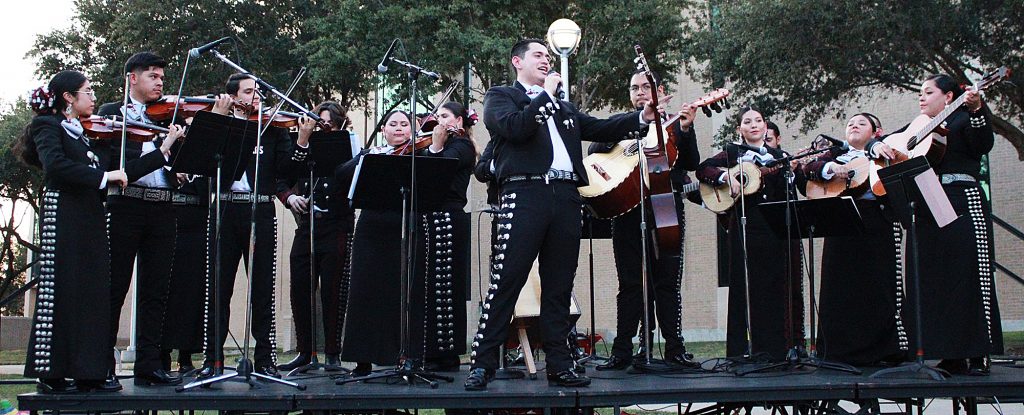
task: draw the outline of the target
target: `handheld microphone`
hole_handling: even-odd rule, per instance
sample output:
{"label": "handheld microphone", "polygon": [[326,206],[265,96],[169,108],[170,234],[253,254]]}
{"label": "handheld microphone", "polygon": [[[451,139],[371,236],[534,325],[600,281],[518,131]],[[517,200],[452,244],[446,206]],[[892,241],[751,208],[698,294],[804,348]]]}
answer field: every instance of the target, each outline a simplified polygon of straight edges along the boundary
{"label": "handheld microphone", "polygon": [[202,54],[207,52],[222,43],[234,40],[230,37],[224,37],[196,48],[191,49],[189,52],[189,56],[193,58],[197,58]]}
{"label": "handheld microphone", "polygon": [[398,40],[397,38],[393,40],[383,58],[380,62],[377,67],[377,71],[380,73],[386,73],[388,70],[388,66],[387,66]]}
{"label": "handheld microphone", "polygon": [[819,137],[823,138],[831,143],[833,146],[838,147],[842,150],[845,151],[849,149],[849,143],[845,141],[834,138],[824,134],[819,134],[818,138]]}
{"label": "handheld microphone", "polygon": [[[556,88],[555,97],[559,100],[564,100],[565,95],[562,82],[559,82],[559,83]],[[548,74],[555,72],[553,69],[549,69]]]}
{"label": "handheld microphone", "polygon": [[728,143],[728,145],[738,149],[748,150],[756,153],[760,155],[767,155],[767,148],[763,146],[761,147],[754,147],[744,143]]}

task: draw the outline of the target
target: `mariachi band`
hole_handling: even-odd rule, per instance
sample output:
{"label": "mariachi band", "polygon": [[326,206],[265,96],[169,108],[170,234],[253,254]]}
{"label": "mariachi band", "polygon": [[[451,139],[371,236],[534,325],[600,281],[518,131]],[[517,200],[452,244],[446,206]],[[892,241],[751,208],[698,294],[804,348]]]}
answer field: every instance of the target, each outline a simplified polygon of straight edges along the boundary
{"label": "mariachi band", "polygon": [[[976,88],[963,88],[946,75],[930,76],[921,83],[919,101],[922,117],[945,117],[946,154],[932,165],[958,217],[944,228],[924,217],[918,228],[919,271],[903,267],[905,236],[886,195],[870,186],[849,186],[871,163],[897,163],[902,152],[887,133],[877,116],[863,112],[848,119],[843,145],[788,153],[779,148],[779,130],[754,106],[738,110],[735,143],[701,162],[696,142],[696,104],[689,103],[668,114],[664,89],[654,72],[637,71],[627,86],[635,110],[600,120],[583,112],[560,96],[561,79],[542,40],[526,39],[513,44],[508,57],[517,77],[514,83],[487,90],[482,119],[465,103],[440,103],[429,131],[415,114],[395,109],[381,119],[383,145],[366,148],[350,133],[344,107],[327,101],[291,123],[294,139],[286,128],[269,126],[239,180],[176,174],[170,168],[188,134],[189,117],[169,118],[165,109],[179,103],[163,96],[164,58],[140,51],[126,61],[127,99],[98,107],[89,78],[77,71],[61,71],[29,98],[36,115],[15,144],[15,155],[46,174],[40,212],[39,283],[25,370],[42,393],[121,390],[113,353],[122,307],[137,263],[137,356],[133,374],[136,386],[178,385],[184,376],[214,377],[221,364],[226,322],[239,260],[250,263],[255,372],[273,377],[310,363],[316,352],[313,292],[320,288],[327,365],[355,362],[351,376],[368,376],[375,366],[399,364],[407,370],[457,371],[469,345],[470,370],[464,388],[484,391],[496,373],[517,299],[536,260],[542,288],[539,324],[550,386],[581,387],[591,383],[576,367],[566,341],[572,328],[569,311],[586,203],[578,189],[595,179],[584,163],[582,141],[594,142],[588,152],[597,155],[634,143],[648,150],[642,137],[662,125],[674,156],[669,174],[678,239],[685,228],[684,200],[708,206],[726,201],[718,218],[727,232],[729,297],[726,354],[780,360],[805,346],[801,243],[776,237],[760,204],[797,199],[838,183],[854,199],[865,226],[861,234],[826,238],[821,268],[820,336],[814,346],[823,358],[858,365],[893,365],[911,358],[910,333],[923,329],[926,355],[952,374],[987,375],[989,355],[1002,353],[1002,337],[992,269],[991,217],[979,181],[981,159],[991,150],[994,138],[989,111]],[[616,336],[611,357],[597,370],[621,370],[643,364],[645,341],[658,325],[665,340],[664,364],[682,370],[702,370],[685,348],[682,331],[683,250],[657,252],[652,205],[643,200],[613,218],[613,245],[618,275]],[[437,210],[415,214],[415,258],[407,305],[399,300],[402,214],[391,210],[352,209],[347,196],[366,156],[411,154],[454,159],[458,166]],[[467,192],[473,174],[488,184],[494,209],[489,275],[476,332],[466,332],[470,227]],[[291,300],[300,354],[291,362],[277,363],[274,325],[277,237],[275,198],[297,216],[291,256]],[[226,81],[224,93],[207,100],[205,110],[236,121],[260,119],[259,85],[248,74],[233,74]],[[342,133],[336,144],[352,157],[324,177],[314,177],[309,166],[311,136],[317,129]],[[491,138],[482,150],[471,131],[480,118]],[[920,272],[920,294],[912,297],[904,280],[911,270]],[[920,298],[922,327],[914,327],[909,298]],[[211,278],[216,256],[223,265],[223,278]],[[689,190],[691,170],[706,193]],[[133,126],[122,148],[122,123]],[[178,350],[176,372],[171,367],[171,350]],[[641,351],[634,354],[633,337],[639,335]],[[193,364],[194,354],[203,354],[201,367]]]}

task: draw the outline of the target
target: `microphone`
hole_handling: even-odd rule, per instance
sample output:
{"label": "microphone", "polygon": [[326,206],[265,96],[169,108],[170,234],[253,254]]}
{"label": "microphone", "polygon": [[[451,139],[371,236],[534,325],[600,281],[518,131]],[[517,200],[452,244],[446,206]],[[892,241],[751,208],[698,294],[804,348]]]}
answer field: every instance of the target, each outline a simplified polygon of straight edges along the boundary
{"label": "microphone", "polygon": [[819,137],[823,138],[831,143],[833,146],[838,147],[842,150],[845,151],[849,149],[849,143],[845,141],[834,138],[824,134],[819,134],[818,138]]}
{"label": "microphone", "polygon": [[386,73],[388,70],[388,66],[387,66],[396,45],[398,41],[397,37],[392,42],[380,63],[378,65],[376,70],[380,73]]}
{"label": "microphone", "polygon": [[754,147],[744,143],[729,143],[727,144],[734,147],[734,148],[752,151],[760,155],[767,155],[767,148],[763,146],[761,147]]}
{"label": "microphone", "polygon": [[[555,94],[555,98],[559,100],[564,100],[565,95],[562,82],[559,82],[559,83],[556,88]],[[555,72],[555,70],[553,69],[549,69],[548,74]]]}
{"label": "microphone", "polygon": [[189,52],[189,56],[193,58],[197,58],[202,54],[207,52],[222,43],[234,40],[230,37],[224,37],[222,38],[211,42],[199,47],[191,49]]}

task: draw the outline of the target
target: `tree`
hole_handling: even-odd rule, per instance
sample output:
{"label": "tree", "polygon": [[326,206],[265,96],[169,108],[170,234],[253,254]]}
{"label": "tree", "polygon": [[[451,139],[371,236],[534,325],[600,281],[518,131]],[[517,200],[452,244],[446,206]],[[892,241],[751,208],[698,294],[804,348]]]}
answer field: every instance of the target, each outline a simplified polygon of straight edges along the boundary
{"label": "tree", "polygon": [[[305,56],[294,52],[298,42],[304,40],[301,22],[324,12],[317,1],[290,1],[274,0],[261,2],[210,0],[169,0],[157,2],[140,2],[128,0],[77,0],[71,27],[38,36],[28,56],[38,58],[41,64],[36,74],[45,79],[64,69],[79,69],[89,75],[102,102],[120,100],[123,87],[123,66],[128,57],[139,51],[151,50],[168,60],[164,90],[165,94],[176,94],[188,49],[225,36],[232,36],[237,42],[218,48],[235,62],[283,90],[289,85],[296,70],[306,64]],[[208,55],[191,60],[184,95],[197,95],[223,92],[223,86],[232,69]],[[301,102],[313,102],[328,97],[329,92],[306,81],[300,83],[294,95]]]}
{"label": "tree", "polygon": [[[930,0],[903,2],[787,0],[761,1],[715,0],[702,5],[691,4],[687,9],[687,16],[693,24],[686,26],[685,54],[692,57],[687,66],[688,73],[697,79],[713,83],[730,83],[735,91],[734,102],[754,102],[760,104],[766,115],[779,114],[788,121],[801,120],[805,133],[825,117],[845,118],[847,110],[868,91],[917,91],[921,80],[932,73],[947,73],[964,84],[999,66],[1020,68],[1024,58],[1020,46],[1024,37],[1024,25],[1020,25],[1020,16],[1024,16],[1024,3],[1018,0],[996,1],[972,0]],[[1024,161],[1024,134],[1018,126],[1024,124],[1024,83],[1004,82],[988,90],[986,100],[994,112],[993,129],[1013,144]]]}
{"label": "tree", "polygon": [[[0,298],[4,298],[25,284],[24,273],[32,264],[26,262],[26,252],[30,250],[38,253],[39,247],[17,231],[21,223],[21,216],[17,214],[27,208],[32,216],[39,212],[38,200],[42,187],[42,174],[39,169],[29,168],[22,164],[12,152],[13,145],[22,134],[32,115],[25,101],[20,99],[13,105],[3,105],[0,109],[0,200],[4,205],[0,219],[0,272]],[[22,305],[19,299],[1,309],[2,315],[20,315]]]}
{"label": "tree", "polygon": [[[646,50],[655,70],[668,73],[682,61],[680,31],[684,2],[665,0],[645,2],[641,9],[636,2],[621,0],[563,3],[453,0],[446,2],[415,0],[393,2],[337,0],[332,8],[339,12],[306,21],[305,30],[310,40],[299,48],[309,56],[311,79],[344,96],[366,97],[374,83],[373,68],[393,38],[401,38],[403,46],[394,55],[441,73],[450,79],[460,80],[466,64],[472,64],[472,74],[479,83],[472,92],[479,97],[489,87],[510,82],[514,79],[509,62],[508,50],[518,40],[527,37],[543,37],[550,23],[561,16],[573,19],[583,28],[582,43],[572,62],[573,99],[584,109],[611,107],[626,107],[629,103],[625,85],[633,69],[633,44],[639,42]],[[386,80],[399,83],[404,81],[404,73],[394,69]],[[444,84],[432,86],[435,91]]]}

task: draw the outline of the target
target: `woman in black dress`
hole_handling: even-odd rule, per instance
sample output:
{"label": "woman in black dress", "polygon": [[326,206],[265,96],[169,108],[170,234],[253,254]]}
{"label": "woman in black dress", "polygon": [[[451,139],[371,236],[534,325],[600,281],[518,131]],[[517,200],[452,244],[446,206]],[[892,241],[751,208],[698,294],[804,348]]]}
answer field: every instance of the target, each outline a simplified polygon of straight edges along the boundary
{"label": "woman in black dress", "polygon": [[117,163],[111,156],[109,142],[98,142],[87,137],[78,118],[91,116],[95,106],[95,95],[87,78],[78,71],[62,71],[53,77],[47,88],[34,91],[30,103],[37,114],[18,141],[15,151],[27,164],[44,169],[45,187],[41,202],[40,224],[39,285],[24,375],[38,380],[37,389],[42,393],[65,393],[90,390],[109,391],[119,390],[121,385],[105,385],[110,352],[106,335],[109,331],[110,275],[106,223],[103,203],[107,186],[123,186],[163,165],[171,143],[182,131],[173,127],[171,137],[158,150],[130,164],[126,171],[106,168]]}
{"label": "woman in black dress", "polygon": [[[803,344],[803,304],[800,256],[800,245],[794,241],[788,241],[790,255],[787,262],[787,242],[776,236],[769,227],[758,205],[765,202],[786,200],[786,181],[779,169],[767,169],[762,177],[763,189],[745,197],[747,223],[746,228],[746,243],[749,274],[750,320],[752,354],[766,354],[772,360],[783,359],[790,348]],[[728,211],[729,265],[729,296],[727,338],[727,355],[732,356],[747,355],[747,315],[743,244],[743,235],[740,224],[741,201],[737,200],[735,205]],[[769,148],[761,154],[727,145],[727,149],[702,162],[696,172],[697,178],[705,183],[716,186],[727,183],[725,169],[736,165],[738,159],[765,166],[784,156],[779,149]],[[756,148],[764,148],[765,121],[759,111],[750,107],[740,109],[741,116],[737,131],[746,145]],[[739,183],[732,180],[732,194],[739,194]]]}
{"label": "woman in black dress", "polygon": [[[895,221],[890,208],[874,195],[866,184],[853,195],[864,224],[864,231],[857,235],[826,237],[823,245],[819,310],[819,334],[817,338],[817,347],[820,358],[856,365],[864,365],[885,362],[898,362],[904,359],[908,344],[900,313],[903,295],[902,254],[902,230],[899,223]],[[873,114],[861,113],[851,117],[847,124],[845,137],[850,150],[827,153],[802,167],[808,180],[822,182],[830,180],[844,180],[850,175],[851,163],[863,163],[855,160],[885,156],[881,150],[888,147],[875,139],[882,134],[881,124]],[[866,166],[855,174],[866,175]]]}
{"label": "woman in black dress", "polygon": [[423,321],[425,329],[422,340],[414,345],[422,344],[427,369],[438,371],[458,371],[460,363],[459,356],[466,351],[466,303],[469,284],[470,240],[470,214],[464,211],[468,201],[467,191],[477,158],[477,150],[471,134],[471,128],[476,122],[475,114],[470,114],[462,104],[452,101],[442,105],[437,112],[438,125],[433,130],[432,143],[423,154],[427,156],[453,158],[458,160],[457,172],[439,210],[424,215],[424,231],[427,238],[426,276],[422,286],[426,295],[412,298],[414,308],[417,301],[423,301]]}
{"label": "woman in black dress", "polygon": [[[344,327],[341,360],[357,362],[355,376],[367,374],[372,364],[393,365],[399,362],[410,368],[422,366],[424,357],[430,357],[435,370],[457,368],[457,357],[465,348],[465,255],[470,251],[463,247],[468,241],[468,217],[461,210],[466,202],[465,192],[475,159],[475,151],[471,142],[463,133],[440,131],[433,135],[443,144],[420,151],[419,156],[459,157],[459,171],[440,211],[419,216],[414,258],[415,278],[411,283],[409,302],[409,348],[401,357],[400,250],[402,215],[397,211],[361,210],[355,227],[352,266],[346,320]],[[365,154],[392,154],[408,141],[414,130],[412,117],[403,111],[393,111],[387,115],[382,131],[387,144],[365,150],[356,158],[340,167],[337,172],[341,191],[347,191],[357,165]],[[445,114],[436,130],[455,123],[450,114]],[[454,189],[461,185],[461,192]]]}
{"label": "woman in black dress", "polygon": [[[968,94],[965,103],[946,119],[947,145],[942,161],[931,164],[959,218],[940,229],[929,215],[922,215],[917,227],[919,243],[922,327],[925,357],[944,359],[938,366],[955,374],[987,375],[988,369],[987,356],[1002,353],[1003,346],[1000,317],[993,275],[993,251],[991,215],[985,192],[979,183],[981,158],[993,148],[994,139],[989,110],[983,103],[977,91],[964,90],[948,75],[932,75],[922,83],[919,95],[920,113],[933,117],[962,94]],[[909,304],[902,311],[913,340],[914,334],[913,305]]]}

